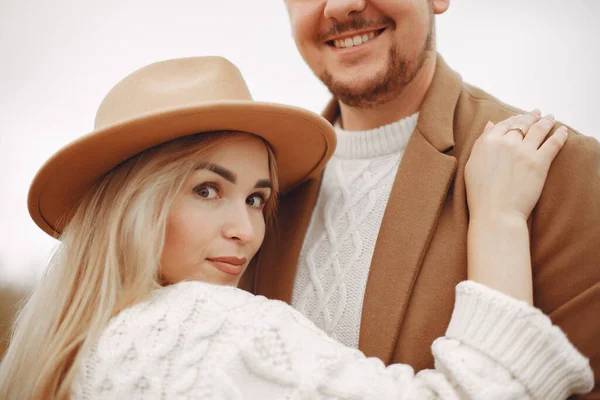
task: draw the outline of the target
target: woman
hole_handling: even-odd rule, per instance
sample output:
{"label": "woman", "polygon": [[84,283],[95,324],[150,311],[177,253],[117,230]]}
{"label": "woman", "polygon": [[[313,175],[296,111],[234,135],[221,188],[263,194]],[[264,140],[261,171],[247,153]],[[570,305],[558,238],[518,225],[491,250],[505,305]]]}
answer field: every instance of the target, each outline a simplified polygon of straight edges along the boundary
{"label": "woman", "polygon": [[[226,398],[231,399],[330,398],[560,398],[590,390],[594,381],[587,361],[531,302],[531,272],[526,221],[541,192],[549,165],[566,140],[566,131],[560,129],[544,142],[555,121],[536,112],[488,125],[474,149],[466,174],[472,222],[469,244],[469,281],[458,284],[455,311],[446,336],[433,343],[437,369],[416,374],[406,365],[387,366],[333,340],[288,305],[259,297],[235,288],[245,268],[260,248],[265,232],[273,220],[277,193],[289,191],[311,176],[320,173],[334,146],[333,128],[318,116],[292,107],[253,102],[238,69],[222,58],[201,57],[156,63],[135,72],[116,85],[101,103],[93,132],[59,151],[39,171],[29,191],[29,211],[37,224],[51,235],[60,235],[62,243],[47,272],[18,317],[12,343],[0,368],[0,394],[7,399],[50,398],[96,399],[103,398]],[[506,285],[507,279],[518,279],[520,285]]]}

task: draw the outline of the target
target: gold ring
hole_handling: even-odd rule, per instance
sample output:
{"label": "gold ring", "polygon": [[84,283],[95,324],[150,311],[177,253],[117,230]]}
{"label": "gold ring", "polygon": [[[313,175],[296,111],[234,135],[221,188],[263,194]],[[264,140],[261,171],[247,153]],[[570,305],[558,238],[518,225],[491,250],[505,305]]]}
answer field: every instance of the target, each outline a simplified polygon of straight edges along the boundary
{"label": "gold ring", "polygon": [[507,133],[513,130],[517,131],[521,134],[524,139],[526,135],[526,132],[522,129],[524,128],[518,127],[512,127],[508,129]]}

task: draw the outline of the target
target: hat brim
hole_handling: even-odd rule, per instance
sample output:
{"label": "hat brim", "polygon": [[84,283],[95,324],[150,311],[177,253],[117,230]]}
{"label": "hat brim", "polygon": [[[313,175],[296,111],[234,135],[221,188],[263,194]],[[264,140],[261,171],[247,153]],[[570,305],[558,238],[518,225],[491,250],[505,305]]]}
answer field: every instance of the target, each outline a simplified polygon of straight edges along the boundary
{"label": "hat brim", "polygon": [[167,110],[125,121],[92,132],[74,141],[57,152],[41,167],[31,184],[28,196],[28,209],[33,220],[45,232],[55,237],[62,232],[68,215],[77,205],[87,190],[105,174],[124,161],[152,147],[187,135],[220,130],[229,130],[247,132],[261,137],[271,145],[276,157],[281,192],[286,192],[297,186],[322,169],[335,149],[335,136],[333,128],[324,118],[306,110],[291,106],[250,101],[227,101]]}

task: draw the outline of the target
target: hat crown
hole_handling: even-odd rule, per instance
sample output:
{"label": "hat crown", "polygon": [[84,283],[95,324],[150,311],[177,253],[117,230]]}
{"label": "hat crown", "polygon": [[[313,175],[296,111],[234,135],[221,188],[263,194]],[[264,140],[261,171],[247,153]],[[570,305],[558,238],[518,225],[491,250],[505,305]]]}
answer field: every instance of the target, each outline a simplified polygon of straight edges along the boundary
{"label": "hat crown", "polygon": [[123,121],[137,119],[149,114],[188,107],[195,107],[203,104],[224,101],[251,101],[252,97],[246,84],[238,68],[225,58],[214,56],[184,58],[157,62],[144,67],[130,74],[114,86],[104,98],[97,112],[94,126],[96,130],[105,128]]}

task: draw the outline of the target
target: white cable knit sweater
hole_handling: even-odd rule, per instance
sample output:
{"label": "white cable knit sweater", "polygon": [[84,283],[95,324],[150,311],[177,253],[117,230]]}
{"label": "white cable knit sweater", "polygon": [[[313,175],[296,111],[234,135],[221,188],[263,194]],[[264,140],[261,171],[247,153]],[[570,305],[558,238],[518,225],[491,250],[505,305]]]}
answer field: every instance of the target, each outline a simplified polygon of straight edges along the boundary
{"label": "white cable knit sweater", "polygon": [[239,289],[198,282],[185,282],[157,290],[146,300],[123,311],[111,320],[96,344],[85,354],[72,387],[73,399],[422,399],[561,399],[574,392],[578,394],[592,389],[593,376],[587,360],[576,351],[559,328],[552,326],[549,319],[538,310],[478,284],[468,281],[457,285],[455,309],[446,336],[436,340],[432,346],[436,368],[415,374],[408,365],[384,366],[380,360],[366,357],[357,350],[344,346],[327,335],[297,311],[284,303],[252,295]]}
{"label": "white cable knit sweater", "polygon": [[418,113],[398,121],[369,131],[345,131],[336,126],[337,140],[336,150],[326,166],[319,193],[299,258],[292,298],[292,305],[330,335],[346,345],[357,348],[358,344],[363,302],[369,270],[381,224],[395,177],[405,149],[417,123]]}

